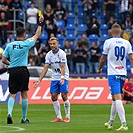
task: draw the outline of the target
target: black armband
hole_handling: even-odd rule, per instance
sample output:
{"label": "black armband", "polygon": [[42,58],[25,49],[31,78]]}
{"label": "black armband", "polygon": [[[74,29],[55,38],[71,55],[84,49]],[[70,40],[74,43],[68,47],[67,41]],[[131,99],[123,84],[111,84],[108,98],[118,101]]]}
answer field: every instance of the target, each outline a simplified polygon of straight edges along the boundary
{"label": "black armband", "polygon": [[39,22],[39,24],[37,24],[43,28],[44,23],[43,22]]}

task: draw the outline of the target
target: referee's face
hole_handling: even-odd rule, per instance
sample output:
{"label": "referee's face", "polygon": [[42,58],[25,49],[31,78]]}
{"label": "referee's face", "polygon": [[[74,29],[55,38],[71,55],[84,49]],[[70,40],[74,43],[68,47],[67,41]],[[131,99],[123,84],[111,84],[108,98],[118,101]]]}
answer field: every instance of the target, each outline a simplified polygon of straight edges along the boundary
{"label": "referee's face", "polygon": [[51,40],[50,42],[50,46],[52,51],[56,51],[58,48],[58,41],[56,40]]}

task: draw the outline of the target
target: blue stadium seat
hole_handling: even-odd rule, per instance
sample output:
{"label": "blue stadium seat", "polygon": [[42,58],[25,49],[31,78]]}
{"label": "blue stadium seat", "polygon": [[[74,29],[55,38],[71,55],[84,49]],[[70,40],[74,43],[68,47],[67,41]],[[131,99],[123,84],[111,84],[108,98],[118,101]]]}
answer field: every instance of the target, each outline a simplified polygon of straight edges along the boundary
{"label": "blue stadium seat", "polygon": [[13,38],[16,39],[17,38],[15,33],[14,35],[13,33]]}
{"label": "blue stadium seat", "polygon": [[66,27],[66,33],[69,34],[75,34],[75,29],[76,29],[75,25],[72,24],[68,24]]}
{"label": "blue stadium seat", "polygon": [[98,35],[94,34],[93,34],[89,35],[89,37],[90,47],[92,44],[92,42],[94,42],[98,43],[98,37],[99,39]]}
{"label": "blue stadium seat", "polygon": [[78,14],[78,24],[83,24],[84,22],[83,14],[84,13],[80,12]]}
{"label": "blue stadium seat", "polygon": [[69,34],[66,36],[66,40],[71,41],[75,41],[76,38],[74,34]]}
{"label": "blue stadium seat", "polygon": [[101,34],[100,38],[100,42],[103,46],[104,41],[109,38],[108,34]]}
{"label": "blue stadium seat", "polygon": [[42,40],[43,44],[46,44],[48,39],[48,35],[46,34],[41,34],[39,38]]}
{"label": "blue stadium seat", "polygon": [[79,24],[78,27],[78,34],[81,34],[86,33],[87,27],[85,24]]}
{"label": "blue stadium seat", "polygon": [[108,25],[106,24],[102,24],[100,27],[101,34],[107,34],[108,32]]}
{"label": "blue stadium seat", "polygon": [[27,34],[25,35],[29,38],[33,36],[31,34]]}
{"label": "blue stadium seat", "polygon": [[132,66],[131,64],[127,65],[126,64],[127,69],[127,73],[130,74],[131,74],[131,70]]}
{"label": "blue stadium seat", "polygon": [[23,12],[19,11],[18,14],[18,18],[19,20],[23,20],[24,19],[24,15]]}
{"label": "blue stadium seat", "polygon": [[58,34],[55,36],[59,39],[58,40],[60,46],[58,47],[63,48],[64,44],[64,35],[60,34]]}
{"label": "blue stadium seat", "polygon": [[72,13],[76,12],[75,11],[75,0],[72,0]]}
{"label": "blue stadium seat", "polygon": [[101,22],[101,24],[105,24],[105,16],[101,10],[100,18]]}
{"label": "blue stadium seat", "polygon": [[73,13],[69,13],[68,16],[67,20],[67,24],[75,24],[75,14]]}
{"label": "blue stadium seat", "polygon": [[28,9],[29,8],[32,1],[26,1],[26,9]]}
{"label": "blue stadium seat", "polygon": [[78,35],[77,38],[79,40],[81,40],[82,36],[81,38],[81,35]]}
{"label": "blue stadium seat", "polygon": [[96,12],[92,13],[92,17],[96,17],[97,20],[98,18],[98,14],[99,13]]}
{"label": "blue stadium seat", "polygon": [[78,0],[78,12],[81,12],[79,13],[83,12],[83,8],[82,1],[80,0]]}

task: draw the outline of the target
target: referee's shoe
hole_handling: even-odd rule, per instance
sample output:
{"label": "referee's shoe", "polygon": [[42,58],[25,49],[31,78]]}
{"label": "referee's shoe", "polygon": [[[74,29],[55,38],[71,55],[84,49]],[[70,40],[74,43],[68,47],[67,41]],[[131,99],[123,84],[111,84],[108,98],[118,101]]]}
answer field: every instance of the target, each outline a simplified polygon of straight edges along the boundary
{"label": "referee's shoe", "polygon": [[7,124],[13,124],[12,118],[10,114],[8,114],[7,119]]}
{"label": "referee's shoe", "polygon": [[21,123],[24,124],[31,124],[31,123],[28,119],[24,120],[22,118]]}

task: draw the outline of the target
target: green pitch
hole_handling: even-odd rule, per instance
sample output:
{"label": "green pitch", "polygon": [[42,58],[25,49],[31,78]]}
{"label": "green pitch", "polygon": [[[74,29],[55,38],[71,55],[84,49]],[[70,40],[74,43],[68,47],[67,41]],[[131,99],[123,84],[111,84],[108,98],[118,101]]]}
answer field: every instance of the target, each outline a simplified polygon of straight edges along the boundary
{"label": "green pitch", "polygon": [[[7,105],[0,105],[0,133],[27,133],[116,133],[115,129],[120,127],[119,126],[121,125],[117,115],[117,117],[114,123],[114,128],[113,130],[109,130],[104,127],[104,123],[108,121],[109,117],[110,105],[71,105],[71,122],[69,123],[52,123],[49,121],[54,120],[55,116],[52,105],[29,105],[28,119],[33,123],[31,124],[22,124],[20,123],[21,117],[21,105],[16,105],[14,106],[13,119],[14,124],[10,125],[6,125],[7,109]],[[133,104],[125,104],[126,114],[127,121],[129,129],[128,131],[123,131],[121,132],[133,133]],[[63,118],[65,117],[63,105],[61,105],[61,109]]]}

